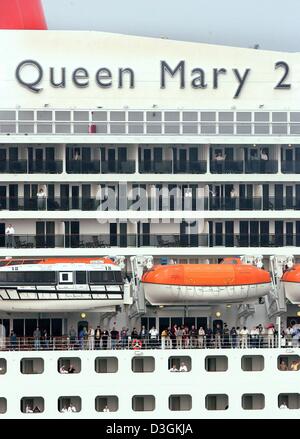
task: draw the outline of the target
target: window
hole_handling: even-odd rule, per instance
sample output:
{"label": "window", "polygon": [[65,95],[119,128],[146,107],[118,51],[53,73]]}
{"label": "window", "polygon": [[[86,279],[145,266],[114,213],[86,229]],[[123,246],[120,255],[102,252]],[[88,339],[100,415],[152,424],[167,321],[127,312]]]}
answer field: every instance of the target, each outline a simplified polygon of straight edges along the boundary
{"label": "window", "polygon": [[298,371],[300,368],[300,357],[297,355],[279,355],[277,361],[277,366],[278,370],[283,371]]}
{"label": "window", "polygon": [[205,367],[206,371],[211,372],[218,372],[227,371],[228,367],[228,358],[225,356],[207,356],[205,359]]}
{"label": "window", "polygon": [[59,358],[57,363],[58,365],[58,372],[64,374],[76,373],[80,373],[81,371],[81,359],[77,357],[62,357],[60,358]]}
{"label": "window", "polygon": [[116,373],[118,370],[118,359],[115,357],[97,357],[95,360],[95,371],[98,373]]}
{"label": "window", "polygon": [[61,396],[58,400],[58,411],[62,413],[70,412],[71,413],[80,412],[81,410],[81,398],[78,396]]}
{"label": "window", "polygon": [[86,276],[86,272],[84,271],[77,271],[76,274],[76,284],[86,284],[87,282]]}
{"label": "window", "polygon": [[228,397],[228,395],[224,394],[207,394],[205,400],[205,406],[207,410],[227,410],[229,406]]}
{"label": "window", "polygon": [[5,374],[7,371],[7,363],[6,359],[0,358],[0,375]]}
{"label": "window", "polygon": [[293,409],[299,409],[300,407],[300,394],[296,393],[287,393],[285,394],[283,393],[278,395],[278,407],[281,409],[286,409],[284,408]]}
{"label": "window", "polygon": [[243,356],[241,359],[241,366],[243,371],[262,371],[264,368],[264,357],[260,355],[256,355],[250,356],[251,355],[247,356]]}
{"label": "window", "polygon": [[168,367],[169,371],[172,367],[174,367],[179,371],[186,372],[184,371],[190,372],[192,367],[192,364],[191,357],[187,356],[170,356],[168,360]]}
{"label": "window", "polygon": [[13,284],[56,284],[56,274],[55,272],[29,271],[13,271],[11,272],[0,272],[0,285]]}
{"label": "window", "polygon": [[22,374],[40,374],[44,372],[44,360],[41,358],[23,358],[20,363],[20,370]]}
{"label": "window", "polygon": [[[108,271],[90,271],[89,274],[90,283],[93,284],[101,284],[112,283],[121,282],[120,277],[121,277],[121,273],[120,272]],[[117,276],[114,275],[117,274]]]}
{"label": "window", "polygon": [[141,373],[154,372],[155,368],[155,361],[153,357],[141,357],[143,358],[138,357],[134,357],[133,359],[132,357],[132,371],[136,373]]}
{"label": "window", "polygon": [[155,408],[155,397],[152,395],[137,395],[132,397],[132,410],[135,411],[153,411]]}
{"label": "window", "polygon": [[243,409],[248,410],[260,410],[264,409],[265,405],[265,396],[262,394],[246,394],[242,395],[242,405]]}
{"label": "window", "polygon": [[192,399],[191,395],[170,395],[169,398],[169,409],[172,411],[187,411],[191,410],[192,406]]}
{"label": "window", "polygon": [[43,398],[39,396],[30,396],[28,397],[23,397],[21,400],[21,411],[22,413],[35,414],[42,413],[44,410],[44,398]]}
{"label": "window", "polygon": [[0,414],[2,414],[6,413],[7,409],[7,402],[6,398],[0,397]]}
{"label": "window", "polygon": [[118,411],[118,404],[119,404],[117,396],[97,396],[95,399],[95,410],[98,412],[114,412]]}

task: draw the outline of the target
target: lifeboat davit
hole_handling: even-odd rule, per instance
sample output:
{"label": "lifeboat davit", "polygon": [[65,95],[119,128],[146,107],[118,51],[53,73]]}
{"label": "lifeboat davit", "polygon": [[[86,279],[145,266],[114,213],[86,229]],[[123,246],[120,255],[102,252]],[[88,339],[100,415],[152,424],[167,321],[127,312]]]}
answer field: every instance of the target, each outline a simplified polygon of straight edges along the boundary
{"label": "lifeboat davit", "polygon": [[295,304],[299,304],[300,302],[300,264],[296,264],[290,269],[289,269],[283,273],[281,280],[282,284],[283,284],[286,297],[291,303]]}
{"label": "lifeboat davit", "polygon": [[153,305],[190,304],[234,303],[249,302],[257,300],[256,299],[269,293],[271,285],[271,278],[269,272],[251,265],[243,264],[239,258],[225,258],[221,264],[191,264],[159,265],[150,270],[143,275],[142,281],[146,299]]}

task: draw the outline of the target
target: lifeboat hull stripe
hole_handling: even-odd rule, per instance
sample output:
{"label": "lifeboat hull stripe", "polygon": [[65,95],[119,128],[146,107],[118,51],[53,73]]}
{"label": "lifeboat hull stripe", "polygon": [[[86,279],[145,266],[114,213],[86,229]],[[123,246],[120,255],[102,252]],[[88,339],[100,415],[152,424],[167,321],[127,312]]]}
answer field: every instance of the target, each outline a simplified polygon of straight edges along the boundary
{"label": "lifeboat hull stripe", "polygon": [[216,284],[212,285],[206,284],[179,284],[157,283],[145,282],[141,282],[145,285],[153,285],[151,286],[159,285],[174,286],[174,287],[178,286],[179,287],[201,287],[205,288],[224,287],[235,287],[253,285],[264,285],[267,283],[265,282],[255,282],[251,283],[235,284]]}

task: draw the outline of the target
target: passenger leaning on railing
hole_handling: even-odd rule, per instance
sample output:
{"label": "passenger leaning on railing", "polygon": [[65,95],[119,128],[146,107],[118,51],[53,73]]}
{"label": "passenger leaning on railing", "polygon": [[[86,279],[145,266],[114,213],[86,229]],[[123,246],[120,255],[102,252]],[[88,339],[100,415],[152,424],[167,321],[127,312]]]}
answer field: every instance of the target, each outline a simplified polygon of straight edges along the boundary
{"label": "passenger leaning on railing", "polygon": [[204,348],[205,338],[205,331],[202,326],[201,326],[198,331],[198,345],[200,349]]}

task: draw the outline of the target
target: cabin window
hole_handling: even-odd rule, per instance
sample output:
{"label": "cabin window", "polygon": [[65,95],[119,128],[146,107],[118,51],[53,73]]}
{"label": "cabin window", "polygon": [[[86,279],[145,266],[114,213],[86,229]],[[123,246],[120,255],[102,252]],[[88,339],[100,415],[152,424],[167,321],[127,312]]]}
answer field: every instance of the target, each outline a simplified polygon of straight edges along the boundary
{"label": "cabin window", "polygon": [[264,370],[264,357],[260,355],[250,355],[248,356],[243,356],[241,359],[241,366],[243,371],[260,371]]}
{"label": "cabin window", "polygon": [[6,359],[0,358],[0,375],[5,374],[7,371],[7,363]]}
{"label": "cabin window", "polygon": [[265,396],[262,394],[245,394],[243,395],[242,396],[242,408],[246,410],[260,410],[264,409],[265,405]]}
{"label": "cabin window", "polygon": [[207,394],[205,400],[205,406],[207,410],[227,410],[229,406],[229,404],[228,395],[224,394]]}
{"label": "cabin window", "polygon": [[225,356],[207,356],[205,359],[205,367],[206,371],[211,372],[218,372],[227,371],[228,367],[228,358]]}
{"label": "cabin window", "polygon": [[155,397],[152,395],[136,395],[132,397],[132,410],[135,411],[151,411],[155,410]]}
{"label": "cabin window", "polygon": [[20,370],[22,374],[40,374],[44,372],[44,360],[41,358],[23,358],[20,363]]}
{"label": "cabin window", "polygon": [[191,395],[185,395],[170,395],[169,398],[169,410],[174,411],[188,411],[192,409],[192,399]]}
{"label": "cabin window", "polygon": [[7,402],[6,398],[1,397],[0,400],[0,414],[2,414],[6,413],[7,409]]}
{"label": "cabin window", "polygon": [[21,411],[22,413],[35,414],[42,413],[44,410],[44,398],[39,396],[32,396],[27,397],[23,397],[21,400]]}
{"label": "cabin window", "polygon": [[118,370],[118,359],[115,357],[97,357],[95,360],[95,369],[96,373],[116,373]]}
{"label": "cabin window", "polygon": [[72,413],[80,412],[81,410],[81,398],[78,396],[60,396],[58,400],[58,411],[62,413],[64,413],[68,412]]}
{"label": "cabin window", "polygon": [[95,410],[98,412],[114,412],[118,411],[118,407],[119,403],[118,398],[117,396],[97,396],[95,399]]}
{"label": "cabin window", "polygon": [[183,372],[185,371],[190,372],[192,368],[192,362],[191,357],[187,356],[170,356],[168,360],[168,370],[170,370],[175,367],[178,371],[182,371]]}
{"label": "cabin window", "polygon": [[79,373],[81,372],[81,359],[77,357],[62,357],[58,359],[57,365],[58,369],[58,372],[62,374]]}
{"label": "cabin window", "polygon": [[135,357],[133,358],[132,359],[132,371],[136,373],[141,373],[154,372],[155,368],[155,359],[152,357]]}
{"label": "cabin window", "polygon": [[300,407],[300,394],[298,393],[283,393],[278,395],[278,408],[283,409],[287,408],[290,409],[299,409]]}
{"label": "cabin window", "polygon": [[296,371],[300,370],[300,357],[297,355],[279,355],[277,361],[277,366],[278,370],[283,371]]}

